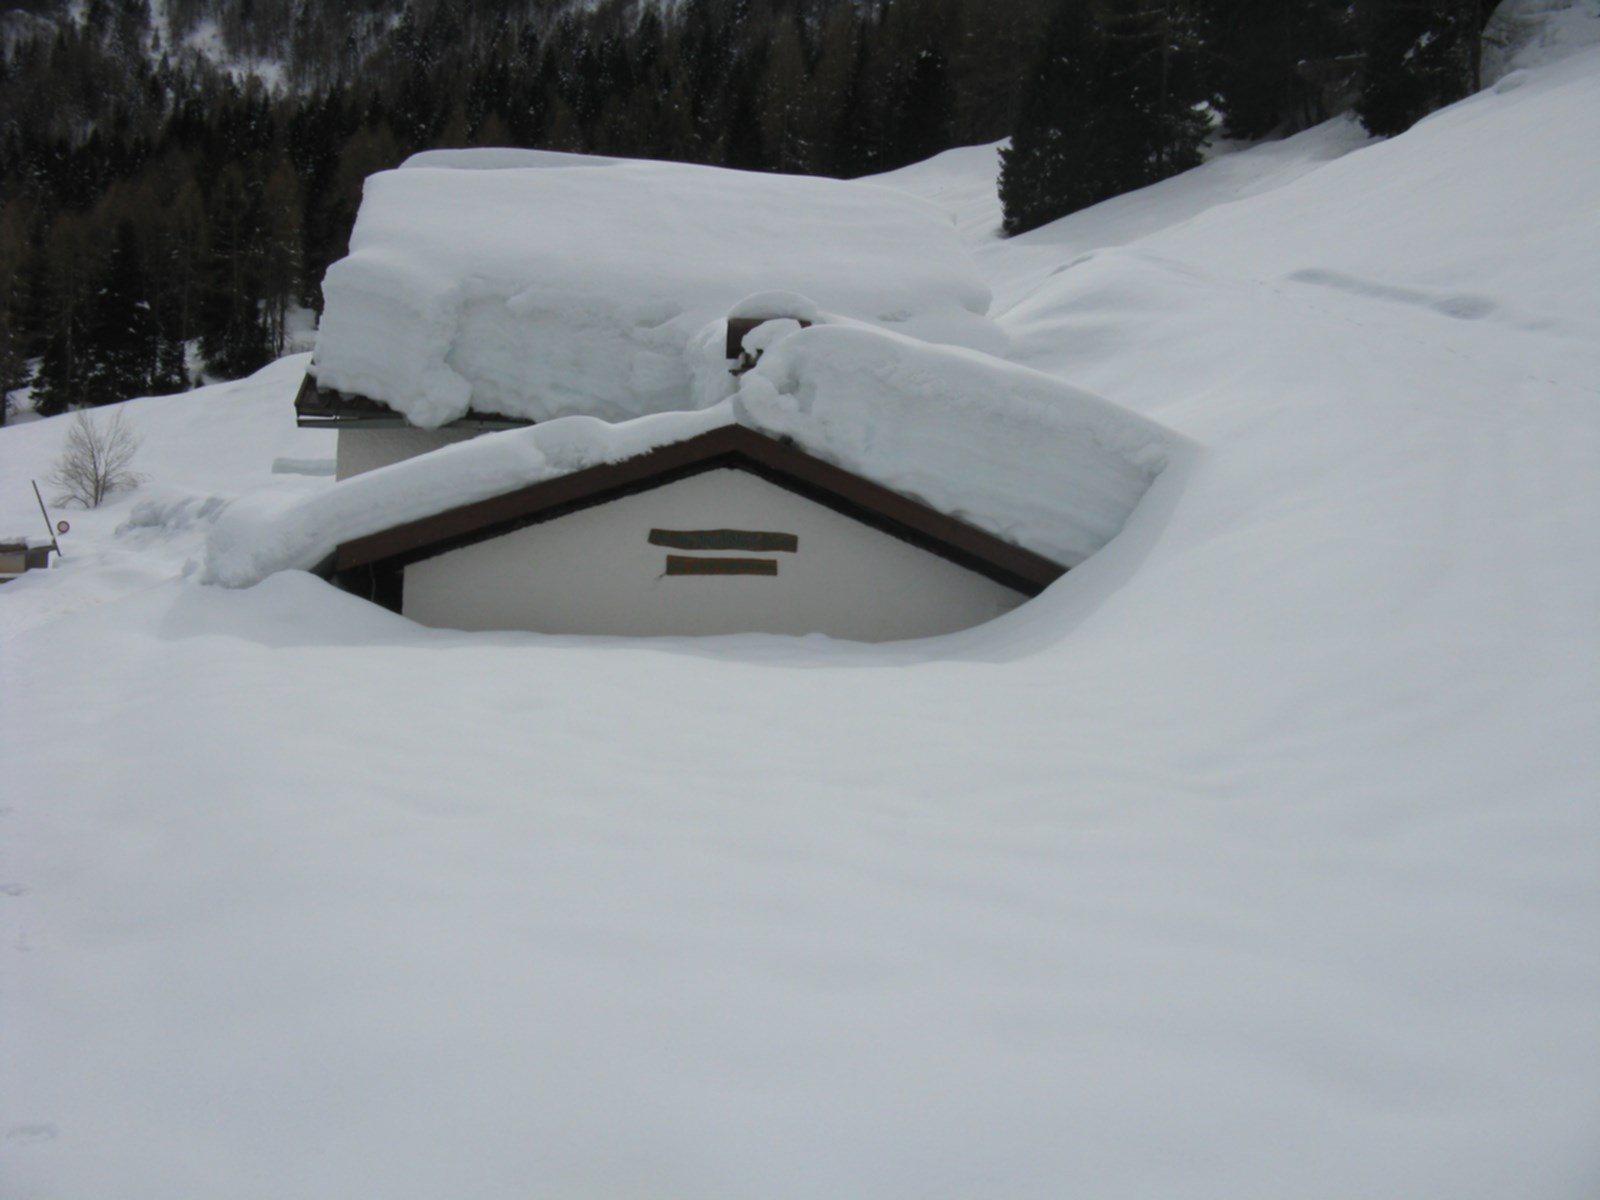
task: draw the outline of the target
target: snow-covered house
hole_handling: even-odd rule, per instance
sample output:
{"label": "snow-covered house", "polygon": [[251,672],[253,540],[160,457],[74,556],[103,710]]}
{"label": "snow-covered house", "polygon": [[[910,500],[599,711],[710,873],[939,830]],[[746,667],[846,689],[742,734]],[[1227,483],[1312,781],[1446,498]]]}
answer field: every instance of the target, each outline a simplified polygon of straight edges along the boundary
{"label": "snow-covered house", "polygon": [[982,354],[857,326],[821,323],[778,337],[737,381],[733,396],[703,409],[651,414],[616,423],[574,415],[485,436],[354,475],[285,510],[236,502],[212,530],[204,575],[212,582],[244,587],[279,569],[316,569],[355,592],[426,624],[454,628],[641,635],[747,632],[820,633],[869,642],[932,635],[981,623],[1025,601],[1113,538],[1160,472],[1187,450],[1183,440],[1161,427],[1038,372]]}
{"label": "snow-covered house", "polygon": [[338,482],[330,492],[285,512],[232,511],[211,536],[207,577],[240,586],[286,566],[320,570],[350,590],[428,625],[626,635],[817,632],[866,641],[928,636],[979,624],[1024,602],[1111,538],[1182,441],[1163,428],[998,356],[1005,339],[988,318],[989,294],[944,214],[920,201],[874,185],[516,151],[429,153],[369,180],[349,256],[329,269],[317,348],[297,405],[300,421],[339,429]]}

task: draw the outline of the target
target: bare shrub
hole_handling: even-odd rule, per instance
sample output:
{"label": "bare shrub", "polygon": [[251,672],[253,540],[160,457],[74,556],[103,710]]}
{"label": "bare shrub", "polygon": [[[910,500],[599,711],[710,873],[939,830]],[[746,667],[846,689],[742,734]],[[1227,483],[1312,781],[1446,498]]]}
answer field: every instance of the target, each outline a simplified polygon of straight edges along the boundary
{"label": "bare shrub", "polygon": [[78,503],[87,508],[96,507],[113,493],[137,487],[144,477],[128,469],[141,441],[126,422],[124,411],[120,408],[109,419],[98,417],[82,410],[76,413],[69,428],[63,450],[46,480],[59,491],[57,503]]}

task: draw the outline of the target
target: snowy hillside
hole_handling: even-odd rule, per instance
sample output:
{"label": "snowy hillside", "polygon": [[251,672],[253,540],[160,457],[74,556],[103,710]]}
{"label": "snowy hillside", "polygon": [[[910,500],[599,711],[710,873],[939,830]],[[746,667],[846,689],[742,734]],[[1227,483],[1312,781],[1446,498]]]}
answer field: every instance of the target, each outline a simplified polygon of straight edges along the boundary
{"label": "snowy hillside", "polygon": [[[30,1200],[542,1196],[1585,1200],[1600,1188],[1600,301],[1600,48],[1578,4],[1491,89],[1380,145],[1338,124],[1245,152],[1012,241],[994,239],[993,149],[961,150],[879,180],[945,204],[971,243],[1018,360],[1154,418],[1200,447],[1149,491],[1118,538],[1035,600],[997,622],[945,638],[880,646],[761,636],[652,642],[428,631],[293,571],[241,591],[200,585],[193,565],[220,506],[248,492],[292,502],[326,487],[332,435],[292,428],[299,358],[206,394],[131,402],[145,487],[73,522],[61,568],[0,587],[5,795],[0,811],[0,1193]],[[0,533],[43,532],[26,480],[49,469],[65,420],[0,430]]]}

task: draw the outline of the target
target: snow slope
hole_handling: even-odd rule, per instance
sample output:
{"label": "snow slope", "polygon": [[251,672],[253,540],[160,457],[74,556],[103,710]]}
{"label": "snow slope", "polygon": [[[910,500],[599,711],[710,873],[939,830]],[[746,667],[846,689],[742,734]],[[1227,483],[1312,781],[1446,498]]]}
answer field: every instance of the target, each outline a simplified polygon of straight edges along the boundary
{"label": "snow slope", "polygon": [[[1024,361],[1164,421],[1202,447],[1185,471],[1163,474],[1118,538],[1038,599],[988,627],[885,648],[767,637],[641,642],[424,631],[291,571],[242,592],[204,587],[168,568],[199,544],[180,521],[115,535],[137,496],[86,522],[67,568],[0,589],[6,789],[0,825],[0,1173],[7,1195],[36,1198],[564,1196],[1394,1198],[1585,1200],[1600,1191],[1600,537],[1600,221],[1595,220],[1600,49],[1546,46],[1506,81],[1390,142],[1352,148],[1342,127],[1216,160],[1200,171],[1008,243],[982,239],[977,255]],[[215,427],[185,426],[183,398],[130,403],[147,432],[147,487],[195,496],[327,483],[267,473],[290,430],[293,363],[234,390]],[[0,518],[27,528],[13,482],[39,472],[59,421],[0,431]],[[899,180],[976,197],[981,155],[955,156]],[[137,579],[115,583],[113,554],[147,543]]]}
{"label": "snow slope", "polygon": [[49,534],[28,481],[38,481],[54,520],[66,519],[72,529],[59,539],[63,554],[50,574],[29,573],[0,591],[0,642],[36,625],[76,613],[183,574],[202,549],[206,535],[228,503],[247,492],[288,504],[325,491],[330,485],[336,442],[331,432],[295,428],[292,397],[305,372],[309,354],[281,359],[248,380],[209,386],[183,395],[139,399],[119,406],[140,446],[131,466],[147,478],[138,491],[115,497],[98,511],[59,507],[48,476],[62,446],[71,418],[26,421],[0,430],[0,536],[46,540]]}

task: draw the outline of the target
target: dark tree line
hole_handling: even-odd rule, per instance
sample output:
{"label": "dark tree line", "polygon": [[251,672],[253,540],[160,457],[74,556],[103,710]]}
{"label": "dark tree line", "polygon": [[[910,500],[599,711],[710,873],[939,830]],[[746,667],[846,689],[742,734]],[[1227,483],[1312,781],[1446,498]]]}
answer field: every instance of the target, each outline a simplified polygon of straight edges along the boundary
{"label": "dark tree line", "polygon": [[[894,168],[952,146],[1015,136],[1001,172],[1007,229],[1014,232],[1190,166],[1218,116],[1236,136],[1254,137],[1317,120],[1365,60],[1358,101],[1369,128],[1391,133],[1468,88],[1480,0],[1131,0],[600,0],[527,0],[517,9],[476,0],[168,0],[165,25],[152,22],[148,0],[89,0],[86,20],[67,19],[65,0],[32,0],[0,16],[0,388],[31,383],[42,412],[190,386],[199,368],[228,377],[250,372],[283,351],[290,313],[316,304],[325,267],[344,253],[364,178],[425,147],[513,144],[847,177]],[[222,70],[183,41],[197,30],[212,29],[234,56],[275,59],[282,87]]]}
{"label": "dark tree line", "polygon": [[1481,33],[1494,0],[1064,0],[1056,6],[1043,35],[1040,57],[1020,97],[1011,146],[1001,152],[1000,190],[1006,231],[1016,234],[1196,165],[1217,117],[1230,137],[1253,138],[1300,129],[1351,105],[1372,134],[1398,134],[1433,110],[1463,97],[1479,87]]}

